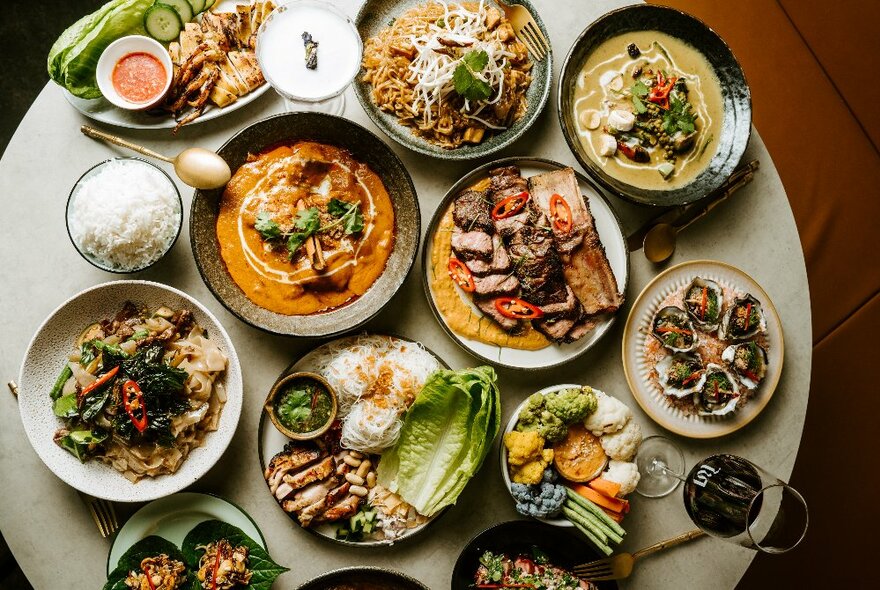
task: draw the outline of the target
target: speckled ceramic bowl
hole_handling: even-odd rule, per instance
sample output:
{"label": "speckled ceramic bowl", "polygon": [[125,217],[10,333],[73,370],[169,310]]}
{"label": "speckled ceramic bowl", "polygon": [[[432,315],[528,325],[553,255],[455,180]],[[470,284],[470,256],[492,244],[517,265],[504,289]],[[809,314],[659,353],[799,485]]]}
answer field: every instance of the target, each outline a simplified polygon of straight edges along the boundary
{"label": "speckled ceramic bowl", "polygon": [[368,583],[377,588],[385,588],[389,590],[430,590],[426,585],[411,577],[390,569],[368,566],[355,566],[330,571],[315,578],[298,587],[297,590],[331,590],[343,587],[353,587],[346,584],[363,584]]}
{"label": "speckled ceramic bowl", "polygon": [[267,310],[251,301],[231,278],[221,257],[216,230],[218,206],[223,190],[195,190],[190,217],[190,238],[194,256],[201,276],[214,295],[229,311],[250,325],[275,334],[308,337],[323,337],[342,333],[356,328],[377,314],[397,292],[412,267],[419,244],[420,230],[420,212],[415,188],[408,172],[393,151],[374,134],[359,125],[341,117],[314,112],[295,112],[272,116],[255,123],[239,132],[217,150],[235,172],[246,161],[247,156],[279,143],[309,140],[342,147],[350,151],[354,158],[368,165],[381,179],[391,197],[395,215],[395,244],[384,271],[364,295],[351,303],[331,311],[307,315],[284,315]]}
{"label": "speckled ceramic bowl", "polygon": [[[694,17],[675,9],[654,5],[638,4],[611,11],[588,26],[576,40],[564,62],[559,82],[558,99],[558,114],[563,133],[571,150],[589,175],[611,192],[635,203],[662,206],[674,206],[690,203],[706,196],[719,187],[733,171],[740,161],[749,141],[752,115],[750,90],[741,67],[729,47],[710,27]],[[577,78],[588,57],[601,43],[613,37],[630,31],[657,30],[678,38],[700,51],[713,67],[721,85],[724,119],[716,151],[705,170],[686,186],[668,190],[641,189],[623,182],[606,173],[588,154],[577,134],[573,102]]]}
{"label": "speckled ceramic bowl", "polygon": [[[496,152],[511,144],[524,134],[535,121],[543,109],[549,96],[552,73],[552,47],[542,61],[536,60],[530,55],[533,65],[532,73],[533,79],[526,94],[527,108],[525,115],[506,130],[495,134],[477,145],[466,145],[451,150],[440,147],[414,134],[410,128],[399,123],[396,115],[380,110],[373,102],[370,95],[372,86],[362,81],[363,68],[353,83],[357,96],[366,113],[381,130],[401,145],[425,155],[448,160],[467,160],[476,159]],[[364,42],[378,33],[393,19],[413,7],[423,4],[425,0],[365,0],[356,18],[356,25]],[[508,4],[520,4],[530,11],[546,39],[551,39],[536,9],[528,0],[511,0]]]}
{"label": "speckled ceramic bowl", "polygon": [[[27,349],[20,371],[18,404],[24,428],[33,447],[48,468],[67,484],[90,495],[118,502],[143,502],[173,494],[194,483],[219,460],[235,433],[241,411],[243,391],[241,369],[233,344],[219,320],[206,308],[190,296],[174,288],[148,281],[122,280],[102,284],[82,291],[59,306],[37,330]],[[176,309],[186,309],[192,312],[196,321],[217,344],[228,359],[227,369],[221,378],[226,387],[227,401],[222,410],[217,431],[208,433],[202,446],[193,450],[176,473],[142,480],[133,484],[112,467],[95,460],[83,463],[52,441],[55,431],[62,426],[62,421],[55,416],[49,393],[74,346],[75,338],[91,323],[115,315],[127,300],[154,309],[163,305]]]}

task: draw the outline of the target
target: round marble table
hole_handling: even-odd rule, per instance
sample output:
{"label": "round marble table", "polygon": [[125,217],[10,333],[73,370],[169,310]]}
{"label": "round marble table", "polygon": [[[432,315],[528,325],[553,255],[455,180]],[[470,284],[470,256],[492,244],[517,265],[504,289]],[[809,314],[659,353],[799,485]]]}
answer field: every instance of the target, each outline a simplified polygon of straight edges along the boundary
{"label": "round marble table", "polygon": [[[438,590],[448,587],[453,563],[469,538],[494,523],[518,518],[498,472],[497,446],[457,503],[428,533],[389,549],[371,550],[344,548],[304,532],[283,515],[264,484],[257,454],[257,427],[265,392],[295,354],[316,346],[314,341],[270,336],[238,321],[214,299],[198,275],[185,230],[168,257],[136,278],[160,281],[188,292],[210,308],[224,324],[238,349],[244,371],[245,399],[238,431],[222,460],[191,489],[224,495],[245,508],[262,528],[275,559],[293,568],[275,586],[291,589],[322,572],[339,567],[360,564],[389,566],[407,573]],[[17,378],[20,362],[33,331],[54,307],[81,289],[117,278],[89,266],[70,245],[63,222],[67,193],[81,173],[100,160],[123,152],[80,135],[79,126],[87,121],[66,102],[59,87],[51,83],[45,87],[22,122],[0,162],[0,249],[2,253],[0,371],[3,381]],[[698,258],[715,258],[743,268],[764,286],[779,311],[786,334],[785,370],[775,396],[760,417],[740,432],[719,440],[697,441],[678,438],[688,465],[716,451],[743,455],[783,478],[790,477],[800,441],[808,399],[811,358],[810,303],[803,255],[784,189],[760,137],[754,131],[745,159],[759,159],[762,167],[751,184],[682,236],[672,263]],[[109,540],[102,539],[76,491],[62,483],[39,460],[27,440],[13,395],[0,395],[0,528],[28,578],[37,589],[54,587],[59,579],[74,581],[74,587],[99,587],[104,581]],[[707,537],[644,561],[622,588],[734,588],[754,556],[753,551]],[[546,385],[564,382],[587,383],[612,393],[632,406],[646,436],[660,431],[631,398],[621,367],[620,342],[624,322],[620,320],[598,346],[576,361],[553,371],[520,373],[499,369],[505,424],[515,406],[528,395]],[[478,363],[448,338],[429,312],[417,264],[393,302],[366,327],[371,331],[391,331],[422,341],[455,368]],[[251,122],[284,109],[282,100],[271,91],[249,106],[220,119],[185,128],[174,138],[167,132],[111,131],[171,155],[189,144],[215,148]],[[633,496],[623,550],[633,550],[692,528],[678,492],[660,500]],[[562,59],[579,32],[599,15],[626,2],[610,0],[534,0],[548,27],[556,58],[554,89]],[[388,141],[410,170],[418,190],[424,226],[447,188],[474,164],[442,162],[421,156]],[[539,155],[578,167],[562,138],[552,97],[532,131],[499,155]],[[638,252],[632,254],[632,276],[626,297],[630,303],[658,270]],[[637,228],[652,212],[612,199],[627,231]],[[368,119],[349,88],[345,115],[382,135]],[[355,15],[359,1],[336,1],[348,14]],[[122,519],[139,506],[116,505]],[[181,185],[187,212],[193,191]]]}

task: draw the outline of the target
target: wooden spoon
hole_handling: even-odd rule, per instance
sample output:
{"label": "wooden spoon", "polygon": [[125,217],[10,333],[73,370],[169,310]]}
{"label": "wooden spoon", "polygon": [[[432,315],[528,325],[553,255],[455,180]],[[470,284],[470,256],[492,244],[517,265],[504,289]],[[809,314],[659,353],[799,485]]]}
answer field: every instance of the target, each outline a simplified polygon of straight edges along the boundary
{"label": "wooden spoon", "polygon": [[81,129],[82,133],[88,136],[121,146],[152,158],[158,159],[173,164],[176,174],[185,184],[198,189],[215,189],[225,186],[231,178],[231,171],[227,162],[215,152],[202,148],[187,148],[174,158],[171,158],[86,125],[82,125]]}

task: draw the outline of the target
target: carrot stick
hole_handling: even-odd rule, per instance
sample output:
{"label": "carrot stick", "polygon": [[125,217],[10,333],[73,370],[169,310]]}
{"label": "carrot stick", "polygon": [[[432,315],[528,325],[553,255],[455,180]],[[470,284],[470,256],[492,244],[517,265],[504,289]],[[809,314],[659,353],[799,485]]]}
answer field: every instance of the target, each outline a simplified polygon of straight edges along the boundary
{"label": "carrot stick", "polygon": [[598,492],[587,486],[580,484],[572,484],[572,489],[595,504],[602,507],[607,508],[615,512],[621,513],[626,512],[628,501],[614,498],[610,498]]}
{"label": "carrot stick", "polygon": [[615,499],[620,490],[620,484],[599,477],[589,482],[588,486],[598,492],[610,498]]}

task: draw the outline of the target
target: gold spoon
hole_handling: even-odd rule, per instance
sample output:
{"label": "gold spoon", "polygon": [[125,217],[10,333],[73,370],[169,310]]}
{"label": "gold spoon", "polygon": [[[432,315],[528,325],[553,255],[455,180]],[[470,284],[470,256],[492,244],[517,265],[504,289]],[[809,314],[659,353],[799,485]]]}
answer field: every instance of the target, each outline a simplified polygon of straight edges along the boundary
{"label": "gold spoon", "polygon": [[172,163],[177,175],[185,184],[198,189],[213,189],[222,187],[231,179],[231,171],[228,164],[215,152],[202,148],[189,148],[184,150],[173,159],[113,135],[108,134],[84,124],[81,128],[82,133],[90,137],[106,141],[129,149],[149,157]]}
{"label": "gold spoon", "polygon": [[737,190],[752,180],[757,166],[757,160],[745,168],[742,173],[730,183],[722,193],[714,197],[701,210],[681,224],[659,223],[653,226],[645,235],[643,245],[643,250],[647,259],[656,264],[666,262],[672,255],[676,249],[677,234],[708,214],[712,209],[725,200]]}

